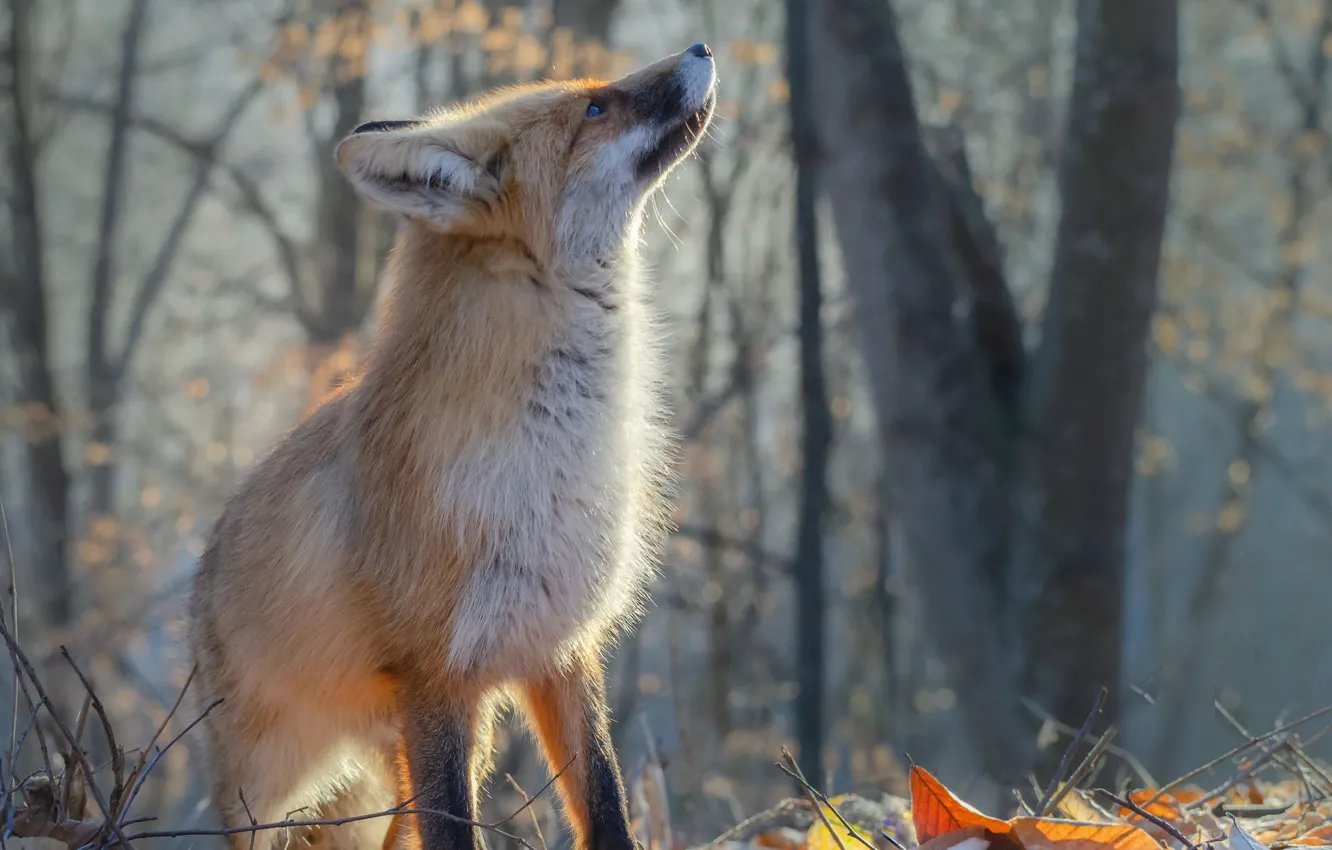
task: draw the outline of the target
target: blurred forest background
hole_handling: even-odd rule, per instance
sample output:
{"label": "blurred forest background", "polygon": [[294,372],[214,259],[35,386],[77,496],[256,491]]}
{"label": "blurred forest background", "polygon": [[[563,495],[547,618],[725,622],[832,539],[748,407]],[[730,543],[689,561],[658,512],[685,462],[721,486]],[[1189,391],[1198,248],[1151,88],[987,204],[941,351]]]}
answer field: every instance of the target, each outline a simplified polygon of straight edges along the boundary
{"label": "blurred forest background", "polygon": [[[1105,684],[1121,747],[1164,781],[1235,743],[1214,702],[1257,730],[1332,701],[1332,451],[1332,185],[1332,0],[807,0],[8,0],[0,14],[0,486],[9,539],[0,556],[17,589],[5,617],[70,715],[82,696],[60,646],[93,678],[126,747],[147,743],[186,679],[181,595],[218,508],[257,458],[350,370],[375,327],[376,289],[394,222],[358,202],[331,159],[332,145],[359,121],[403,118],[499,84],[545,77],[616,75],[702,39],[717,53],[722,103],[714,135],[670,181],[647,229],[656,293],[672,320],[673,406],[683,445],[677,532],[648,619],[617,648],[611,669],[617,744],[631,774],[651,752],[664,763],[675,829],[699,840],[791,792],[772,762],[786,744],[825,791],[903,789],[904,751],[970,796],[1042,777]],[[136,809],[179,827],[208,822],[190,736],[167,753]],[[491,793],[502,810],[515,800],[504,771],[532,790],[544,781],[531,743],[511,727]],[[3,727],[14,704],[4,675]]]}

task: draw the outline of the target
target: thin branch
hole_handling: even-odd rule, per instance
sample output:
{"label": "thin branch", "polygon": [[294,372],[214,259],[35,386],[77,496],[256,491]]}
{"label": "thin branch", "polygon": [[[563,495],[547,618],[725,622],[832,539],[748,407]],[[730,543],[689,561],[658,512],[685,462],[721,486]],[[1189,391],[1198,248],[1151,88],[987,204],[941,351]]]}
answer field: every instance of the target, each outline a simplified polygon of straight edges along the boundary
{"label": "thin branch", "polygon": [[[1137,757],[1123,748],[1112,744],[1106,744],[1105,751],[1121,759],[1139,776],[1145,787],[1156,787],[1157,783],[1154,777],[1146,768]],[[1077,730],[1061,722],[1047,711],[1027,698],[1023,698],[1022,702],[1025,707],[1044,722],[1048,722],[1055,730],[1065,735],[1077,735]]]}
{"label": "thin branch", "polygon": [[110,315],[111,289],[115,276],[114,253],[117,232],[122,218],[122,201],[128,169],[126,164],[129,133],[130,114],[135,96],[141,38],[144,32],[148,0],[134,0],[127,17],[121,40],[120,63],[116,99],[110,110],[111,125],[103,176],[102,192],[95,257],[90,279],[91,305],[88,315],[89,372],[99,378],[108,367],[107,321]]}
{"label": "thin branch", "polygon": [[535,796],[527,799],[525,803],[507,816],[494,822],[481,822],[461,817],[441,810],[417,808],[411,799],[388,810],[336,819],[292,820],[212,830],[205,829],[168,830],[138,832],[128,836],[128,840],[188,837],[216,836],[220,837],[280,829],[338,826],[361,821],[401,815],[434,815],[492,833],[515,842],[526,850],[538,850],[524,838],[500,828],[515,819],[549,789],[573,763],[572,757],[564,768],[554,774]]}
{"label": "thin branch", "polygon": [[[223,173],[238,192],[242,206],[257,219],[272,242],[281,268],[288,280],[290,295],[276,306],[293,313],[312,336],[320,326],[320,319],[304,298],[301,286],[301,248],[282,228],[276,213],[265,199],[257,181],[239,167],[218,158],[215,144],[190,138],[174,127],[150,116],[135,114],[130,119],[136,128],[157,138],[198,161],[197,167]],[[109,106],[84,96],[52,92],[48,95],[70,108],[99,112],[108,112]]]}
{"label": "thin branch", "polygon": [[1098,764],[1112,741],[1117,734],[1117,727],[1111,724],[1093,746],[1087,755],[1074,772],[1067,783],[1056,795],[1051,804],[1052,808],[1060,803],[1067,792],[1078,786],[1089,777]]}
{"label": "thin branch", "polygon": [[1265,741],[1284,735],[1288,732],[1313,720],[1332,713],[1332,705],[1327,705],[1296,720],[1254,738],[1247,742],[1237,746],[1207,763],[1160,787],[1155,795],[1142,805],[1149,806],[1165,794],[1227,760]]}
{"label": "thin branch", "polygon": [[159,247],[153,263],[134,298],[121,354],[115,362],[114,372],[116,381],[123,380],[142,336],[142,331],[149,309],[157,298],[166,282],[180,247],[206,190],[217,155],[243,114],[263,87],[262,79],[256,77],[232,100],[209,139],[204,143],[196,163],[194,178],[166,236]]}
{"label": "thin branch", "polygon": [[0,635],[8,646],[12,656],[19,662],[37,694],[40,704],[45,706],[48,714],[64,737],[84,773],[88,788],[98,806],[106,824],[112,829],[122,844],[128,844],[127,840],[120,826],[112,819],[111,810],[96,783],[91,766],[86,755],[79,747],[73,734],[59,714],[46,692],[30,662],[5,625],[0,622]]}
{"label": "thin branch", "polygon": [[868,850],[877,850],[871,842],[864,838],[856,828],[851,825],[827,796],[812,786],[806,779],[798,764],[786,748],[782,748],[782,755],[787,764],[778,766],[786,773],[798,782],[809,798],[816,812],[841,850],[846,849],[822,811],[823,805],[830,809],[847,830],[849,836],[855,839]]}
{"label": "thin branch", "polygon": [[[543,850],[549,850],[537,816],[535,810],[529,810],[535,832]],[[511,774],[506,773],[505,776],[507,782],[530,804],[534,798],[529,797],[525,791]]]}
{"label": "thin branch", "polygon": [[1036,817],[1044,817],[1058,802],[1055,797],[1068,771],[1074,754],[1089,732],[1092,725],[1101,712],[1109,690],[1103,686],[1098,693],[1091,710],[1084,722],[1065,750],[1054,775],[1033,811]]}
{"label": "thin branch", "polygon": [[783,758],[788,764],[778,763],[778,767],[784,772],[797,781],[804,791],[814,808],[816,814],[834,840],[839,850],[846,850],[845,844],[833,828],[821,806],[817,794],[809,783],[805,779],[794,759],[784,746],[781,751]]}
{"label": "thin branch", "polygon": [[[1296,736],[1285,739],[1285,745],[1291,752],[1295,759],[1294,764],[1274,757],[1284,769],[1304,777],[1304,767],[1313,772],[1326,785],[1319,791],[1324,794],[1332,792],[1332,776],[1312,759],[1307,754],[1297,741]],[[1229,710],[1224,707],[1217,699],[1212,702],[1215,709],[1238,733],[1246,738],[1252,739],[1252,735]]]}
{"label": "thin branch", "polygon": [[1148,811],[1143,807],[1127,799],[1123,799],[1104,789],[1096,789],[1097,793],[1101,794],[1116,804],[1135,813],[1164,830],[1190,850],[1200,850],[1197,846],[1182,834],[1180,830],[1168,821]]}
{"label": "thin branch", "polygon": [[110,720],[101,701],[90,682],[72,658],[66,647],[60,646],[60,652],[83,684],[88,698],[101,723],[110,751],[110,763],[114,782],[109,802],[112,811],[116,810],[120,798],[124,791],[124,754],[117,743]]}
{"label": "thin branch", "polygon": [[1261,751],[1250,760],[1248,765],[1227,781],[1198,799],[1186,804],[1181,808],[1187,810],[1204,808],[1206,804],[1221,796],[1246,779],[1268,763],[1276,752],[1286,744],[1285,738],[1281,738],[1264,747]]}
{"label": "thin branch", "polygon": [[[179,708],[197,670],[197,664],[191,670],[175,702],[157,729],[148,745],[141,751],[134,770],[130,775],[131,789],[116,814],[122,818],[128,814],[131,806],[152,767],[174,740],[154,756],[151,764],[147,764],[149,752],[153,750],[166,727]],[[210,705],[193,723],[186,727],[186,731],[197,723],[218,704],[219,700]]]}

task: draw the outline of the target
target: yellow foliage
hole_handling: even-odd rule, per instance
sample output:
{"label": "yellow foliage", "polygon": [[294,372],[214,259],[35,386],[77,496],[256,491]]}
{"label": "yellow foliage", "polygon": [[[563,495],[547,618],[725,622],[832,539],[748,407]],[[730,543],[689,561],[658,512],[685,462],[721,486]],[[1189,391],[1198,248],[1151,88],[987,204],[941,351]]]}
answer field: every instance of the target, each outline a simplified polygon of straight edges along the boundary
{"label": "yellow foliage", "polygon": [[[816,821],[807,834],[806,850],[841,850],[841,848],[864,847],[852,835],[852,830],[872,846],[874,845],[874,837],[866,831],[857,827],[847,828],[832,809],[826,805],[821,806],[828,822],[836,831],[836,838],[822,820]],[[830,798],[829,802],[836,807],[846,800],[844,796]],[[841,841],[841,847],[837,839]]]}

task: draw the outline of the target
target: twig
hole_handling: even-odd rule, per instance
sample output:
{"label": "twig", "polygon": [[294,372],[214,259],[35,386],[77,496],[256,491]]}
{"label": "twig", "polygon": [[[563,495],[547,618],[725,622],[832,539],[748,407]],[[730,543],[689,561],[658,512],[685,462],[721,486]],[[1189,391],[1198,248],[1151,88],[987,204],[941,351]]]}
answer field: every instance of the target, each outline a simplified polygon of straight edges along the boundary
{"label": "twig", "polygon": [[845,845],[834,829],[823,811],[817,794],[805,779],[794,759],[784,746],[781,751],[783,759],[794,767],[792,768],[778,762],[778,767],[798,782],[813,805],[816,814],[827,830],[840,850],[846,850]]}
{"label": "twig", "polygon": [[134,784],[126,797],[125,802],[121,810],[122,815],[128,813],[146,781],[148,776],[159,761],[180,739],[197,725],[214,709],[223,702],[224,698],[218,698],[208,705],[192,722],[187,725],[162,748],[155,753],[144,769],[135,778]]}
{"label": "twig", "polygon": [[1072,776],[1057,793],[1051,804],[1052,809],[1059,804],[1067,793],[1078,786],[1088,778],[1117,734],[1117,727],[1112,725],[1105,730],[1084,759],[1075,770]]}
{"label": "twig", "polygon": [[1217,766],[1224,761],[1249,749],[1262,742],[1281,735],[1308,722],[1332,713],[1332,703],[1271,731],[1255,737],[1249,741],[1235,747],[1204,765],[1193,770],[1159,788],[1156,794],[1143,805],[1148,806],[1173,789]]}
{"label": "twig", "polygon": [[1179,829],[1164,819],[1149,812],[1144,808],[1125,798],[1121,798],[1104,789],[1097,788],[1095,792],[1104,796],[1113,802],[1122,807],[1130,810],[1164,830],[1190,850],[1200,850],[1197,846],[1183,835]]}
{"label": "twig", "polygon": [[[77,783],[77,774],[66,759],[64,780],[59,799],[58,810],[63,817],[68,817],[72,793]],[[81,749],[87,721],[91,708],[92,698],[90,693],[85,693],[84,699],[76,718],[74,733],[74,747]],[[83,813],[79,812],[77,816],[80,820],[83,816]]]}
{"label": "twig", "polygon": [[[163,732],[180,707],[197,671],[197,664],[191,669],[175,701],[159,726],[147,746],[141,750],[134,769],[130,775],[130,783],[137,786],[140,776],[143,772],[150,752],[156,745]],[[128,800],[119,807],[116,816],[123,816],[128,810]]]}
{"label": "twig", "polygon": [[552,787],[557,780],[569,769],[577,758],[576,752],[565,765],[557,772],[540,788],[535,796],[527,799],[523,805],[516,810],[506,819],[496,823],[505,823],[515,818],[524,811],[531,807],[538,798]]}
{"label": "twig", "polygon": [[[1300,766],[1307,767],[1325,783],[1325,787],[1318,790],[1324,794],[1332,792],[1332,777],[1307,754],[1304,749],[1296,740],[1294,735],[1285,740],[1285,745],[1295,757],[1295,764],[1287,764],[1283,760],[1279,760],[1283,767],[1303,777],[1306,775]],[[1252,740],[1252,734],[1219,701],[1214,700],[1214,707],[1223,718],[1234,727],[1239,734]],[[1306,778],[1306,790],[1313,790]]]}
{"label": "twig", "polygon": [[1034,810],[1035,817],[1044,817],[1056,802],[1054,798],[1067,774],[1074,754],[1089,732],[1092,725],[1101,713],[1109,690],[1103,686],[1099,691],[1090,712],[1064,752],[1054,774]]}
{"label": "twig", "polygon": [[[1156,787],[1157,783],[1153,776],[1133,753],[1121,747],[1108,744],[1105,751],[1123,760],[1138,776],[1142,781],[1145,787]],[[1077,735],[1076,730],[1060,721],[1037,704],[1026,698],[1022,698],[1023,705],[1038,718],[1048,723],[1061,734],[1068,735]]]}
{"label": "twig", "polygon": [[881,827],[879,830],[880,835],[892,845],[897,850],[906,850],[903,844],[886,829]]}
{"label": "twig", "polygon": [[1196,800],[1182,806],[1184,810],[1198,809],[1229,791],[1260,768],[1266,765],[1276,751],[1286,744],[1284,737],[1276,741],[1262,749],[1255,757],[1251,759],[1249,765],[1220,786]]}
{"label": "twig", "polygon": [[110,827],[122,844],[129,844],[120,826],[112,817],[111,811],[95,780],[87,757],[78,746],[71,731],[59,715],[26,656],[4,623],[0,622],[0,633],[16,661],[21,664],[39,699],[39,703],[46,707],[47,712],[72,749],[74,757],[78,760],[86,778],[88,788],[98,806],[106,825]]}
{"label": "twig", "polygon": [[145,831],[131,834],[127,840],[187,837],[225,836],[271,830],[311,827],[339,826],[355,822],[386,817],[427,814],[442,817],[451,821],[487,831],[515,842],[527,850],[538,850],[523,838],[500,828],[529,808],[540,795],[550,788],[557,778],[574,762],[572,758],[569,763],[546,783],[536,797],[529,798],[523,805],[503,819],[488,823],[464,818],[442,810],[416,808],[411,800],[384,811],[333,819],[323,819],[299,821],[290,819],[277,822],[219,829],[198,829]]}
{"label": "twig", "polygon": [[[257,820],[254,816],[244,796],[243,788],[238,788],[238,796],[251,827],[257,825]],[[259,832],[251,832],[249,848],[253,850],[258,833]]]}
{"label": "twig", "polygon": [[[530,809],[529,813],[531,817],[536,835],[541,845],[542,850],[548,850],[547,844],[540,826],[539,820],[534,809]],[[523,798],[529,805],[534,798],[529,797],[513,776],[506,772],[505,777],[507,781]]]}
{"label": "twig", "polygon": [[83,684],[88,698],[101,723],[110,751],[110,763],[114,782],[109,801],[112,811],[117,810],[120,797],[124,794],[124,754],[117,743],[110,720],[101,701],[90,682],[72,658],[66,647],[60,646],[60,652]]}
{"label": "twig", "polygon": [[1034,810],[1026,802],[1019,788],[1012,788],[1012,793],[1018,805],[1020,811],[1024,812],[1028,815],[1034,815]]}
{"label": "twig", "polygon": [[401,815],[424,814],[439,816],[452,821],[488,831],[518,843],[527,850],[538,850],[534,846],[520,837],[499,828],[495,825],[471,820],[440,810],[432,809],[408,808],[404,806],[373,813],[351,816],[343,818],[299,821],[291,820],[213,830],[199,829],[146,831],[130,834],[127,840],[214,836],[221,837],[272,830],[311,827],[339,826],[354,822]]}
{"label": "twig", "polygon": [[798,782],[814,806],[816,813],[827,828],[841,850],[845,850],[845,846],[823,813],[821,803],[827,806],[847,830],[849,836],[855,839],[868,850],[877,850],[874,845],[864,838],[856,828],[852,826],[824,794],[813,787],[806,779],[795,760],[786,748],[782,748],[782,756],[788,765],[778,765],[781,769]]}

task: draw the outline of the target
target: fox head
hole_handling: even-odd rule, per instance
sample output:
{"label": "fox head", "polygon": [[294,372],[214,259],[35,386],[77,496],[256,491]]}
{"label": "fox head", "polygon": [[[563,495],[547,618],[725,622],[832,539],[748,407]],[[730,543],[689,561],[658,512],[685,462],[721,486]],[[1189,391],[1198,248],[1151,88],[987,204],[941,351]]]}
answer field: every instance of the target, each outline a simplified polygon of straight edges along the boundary
{"label": "fox head", "polygon": [[624,242],[644,202],[674,167],[692,151],[709,124],[714,111],[716,78],[711,49],[700,43],[614,82],[587,80],[545,83],[503,90],[474,102],[409,121],[377,121],[358,126],[336,149],[337,162],[360,194],[381,206],[442,232],[520,240],[543,264],[579,266],[594,261],[604,266]]}

